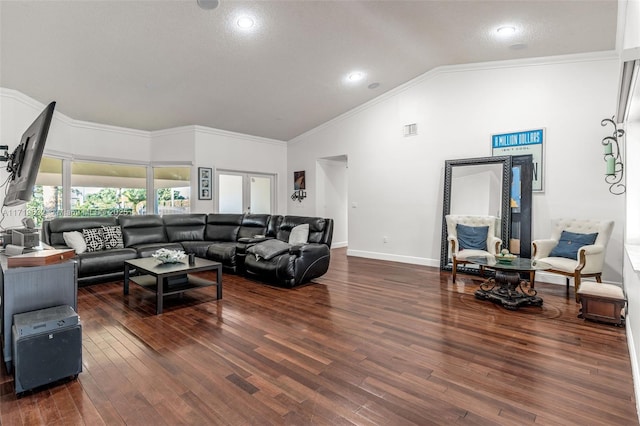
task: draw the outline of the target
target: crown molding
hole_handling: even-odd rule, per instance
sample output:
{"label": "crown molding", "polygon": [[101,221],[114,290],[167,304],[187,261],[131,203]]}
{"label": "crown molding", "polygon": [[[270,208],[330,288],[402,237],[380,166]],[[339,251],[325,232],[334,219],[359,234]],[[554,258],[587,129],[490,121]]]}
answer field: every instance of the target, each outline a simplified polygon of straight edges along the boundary
{"label": "crown molding", "polygon": [[[90,122],[73,119],[57,110],[54,113],[53,119],[61,122],[71,127],[106,132],[117,133],[146,138],[150,138],[150,132],[146,131]],[[45,105],[19,91],[0,87],[0,97],[12,99],[25,105],[33,109],[36,113],[43,109]]]}
{"label": "crown molding", "polygon": [[241,139],[252,142],[264,143],[281,146],[287,146],[287,142],[279,140],[267,138],[245,134],[229,131],[197,125],[194,126],[190,126],[194,128],[196,133],[200,133],[232,138],[237,139]]}
{"label": "crown molding", "polygon": [[435,68],[407,82],[388,91],[383,94],[336,117],[290,140],[288,144],[292,145],[300,142],[309,136],[321,131],[390,99],[403,92],[444,74],[512,68],[516,68],[586,62],[594,62],[620,60],[619,54],[615,51],[604,51],[578,54],[498,61],[455,65],[448,65]]}

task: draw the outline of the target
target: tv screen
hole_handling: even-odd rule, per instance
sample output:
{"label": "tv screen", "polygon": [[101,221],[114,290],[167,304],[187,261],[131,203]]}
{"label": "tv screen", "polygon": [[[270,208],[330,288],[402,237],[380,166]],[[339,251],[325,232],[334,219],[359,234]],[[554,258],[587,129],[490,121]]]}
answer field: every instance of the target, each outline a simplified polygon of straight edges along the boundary
{"label": "tv screen", "polygon": [[4,206],[12,206],[27,202],[31,200],[36,179],[53,114],[56,102],[51,102],[34,121],[23,134],[20,143],[10,156],[8,161],[7,170],[10,174],[8,181],[8,186],[4,200]]}

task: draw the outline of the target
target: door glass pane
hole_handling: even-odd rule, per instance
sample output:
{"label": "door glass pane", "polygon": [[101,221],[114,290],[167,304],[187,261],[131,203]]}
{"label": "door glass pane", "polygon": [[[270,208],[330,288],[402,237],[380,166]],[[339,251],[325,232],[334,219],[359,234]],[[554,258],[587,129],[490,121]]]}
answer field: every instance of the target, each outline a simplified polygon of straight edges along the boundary
{"label": "door glass pane", "polygon": [[71,166],[71,216],[98,216],[128,214],[139,214],[144,212],[146,201],[146,166],[83,162],[73,162]]}
{"label": "door glass pane", "polygon": [[271,179],[268,177],[264,177],[252,176],[250,179],[250,203],[251,213],[258,214],[271,214]]}
{"label": "door glass pane", "polygon": [[219,201],[219,213],[243,213],[243,177],[239,175],[220,174],[218,179],[219,185],[218,191]]}
{"label": "door glass pane", "polygon": [[48,220],[58,216],[63,216],[63,197],[62,174],[62,160],[48,157],[43,157],[40,164],[32,199],[27,205],[27,216],[33,219],[37,226],[42,225],[43,220]]}
{"label": "door glass pane", "polygon": [[157,167],[153,169],[154,177],[154,185],[158,210],[158,214],[177,214],[190,212],[190,181],[191,167]]}

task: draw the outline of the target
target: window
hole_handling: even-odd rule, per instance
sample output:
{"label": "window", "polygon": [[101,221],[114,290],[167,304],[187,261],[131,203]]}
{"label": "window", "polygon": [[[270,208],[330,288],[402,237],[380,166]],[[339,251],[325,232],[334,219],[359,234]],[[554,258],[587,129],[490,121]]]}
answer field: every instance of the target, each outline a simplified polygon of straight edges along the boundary
{"label": "window", "polygon": [[[186,213],[190,211],[191,166],[165,166],[152,168],[146,165],[109,163],[94,161],[73,161],[43,156],[41,162],[32,199],[27,205],[27,216],[33,219],[37,226],[41,226],[43,221],[59,216],[105,216],[109,215],[158,213],[159,214]],[[70,188],[64,188],[63,176],[70,176]],[[147,190],[155,192],[150,204],[147,203]]]}
{"label": "window", "polygon": [[167,214],[190,213],[190,183],[191,167],[182,167],[154,167],[153,172],[153,180],[157,209],[158,214]]}
{"label": "window", "polygon": [[72,162],[71,167],[71,216],[102,216],[126,214],[144,214],[146,210],[146,179],[147,167],[139,165],[129,165],[88,162]]}
{"label": "window", "polygon": [[62,180],[63,160],[49,157],[43,157],[41,161],[33,193],[33,198],[27,205],[27,210],[26,215],[34,220],[37,226],[41,225],[43,221],[62,215],[63,211],[63,184]]}

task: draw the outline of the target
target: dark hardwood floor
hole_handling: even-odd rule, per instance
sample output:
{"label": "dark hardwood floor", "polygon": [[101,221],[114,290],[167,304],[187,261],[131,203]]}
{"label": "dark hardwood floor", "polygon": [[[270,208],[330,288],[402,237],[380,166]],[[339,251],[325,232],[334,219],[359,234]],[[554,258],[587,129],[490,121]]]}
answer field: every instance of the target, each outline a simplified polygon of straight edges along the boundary
{"label": "dark hardwood floor", "polygon": [[536,284],[545,305],[512,312],[472,296],[480,280],[462,273],[453,285],[450,274],[434,268],[348,257],[345,249],[333,250],[331,270],[312,284],[293,289],[279,289],[230,274],[224,274],[224,299],[215,301],[215,288],[199,290],[165,302],[165,313],[156,317],[153,295],[134,285],[128,297],[122,296],[122,282],[90,285],[79,289],[79,312],[83,326],[83,372],[74,380],[15,397],[12,378],[2,366],[0,376],[0,421],[1,425],[38,424],[54,425],[97,424],[160,425],[195,424],[264,425],[272,424],[319,425],[359,424],[392,425],[465,424],[638,425],[625,329],[577,319],[578,306],[572,297],[566,298],[563,286]]}

